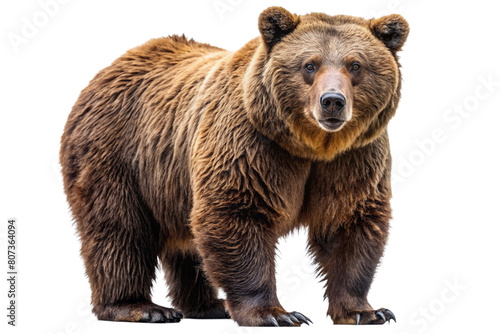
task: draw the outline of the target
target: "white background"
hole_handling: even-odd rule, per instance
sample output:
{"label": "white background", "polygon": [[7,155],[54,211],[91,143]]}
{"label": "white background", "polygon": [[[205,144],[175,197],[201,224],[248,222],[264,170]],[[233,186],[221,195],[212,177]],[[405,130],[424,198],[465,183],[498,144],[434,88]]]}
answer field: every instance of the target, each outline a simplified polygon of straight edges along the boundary
{"label": "white background", "polygon": [[[8,217],[18,220],[18,328],[6,326],[7,286],[4,277],[0,286],[1,331],[29,333],[130,333],[141,331],[151,333],[246,333],[316,331],[411,334],[468,331],[493,333],[498,331],[498,260],[500,165],[499,161],[500,89],[498,8],[492,6],[493,1],[452,2],[423,0],[329,1],[259,1],[241,0],[125,1],[67,0],[47,16],[38,0],[3,1],[0,8],[1,36],[0,204],[1,278],[6,274],[6,227]],[[90,313],[90,290],[79,253],[79,244],[64,195],[58,168],[59,141],[67,117],[80,92],[94,75],[127,50],[155,37],[184,33],[189,37],[234,51],[258,34],[257,19],[260,12],[270,5],[279,5],[300,14],[316,11],[331,14],[346,14],[370,18],[394,12],[401,13],[409,22],[411,31],[401,56],[404,85],[399,110],[389,126],[394,164],[393,219],[390,239],[369,296],[372,306],[391,308],[399,321],[388,326],[333,326],[326,316],[327,305],[323,298],[322,283],[316,278],[306,253],[305,234],[301,231],[280,242],[277,274],[281,301],[285,308],[302,312],[314,321],[314,325],[297,329],[238,328],[232,320],[184,320],[178,324],[138,324],[99,322]],[[154,288],[154,301],[169,307],[164,280],[160,273]],[[24,37],[23,44],[15,46],[10,39]],[[39,27],[29,32],[26,22],[36,23]]]}

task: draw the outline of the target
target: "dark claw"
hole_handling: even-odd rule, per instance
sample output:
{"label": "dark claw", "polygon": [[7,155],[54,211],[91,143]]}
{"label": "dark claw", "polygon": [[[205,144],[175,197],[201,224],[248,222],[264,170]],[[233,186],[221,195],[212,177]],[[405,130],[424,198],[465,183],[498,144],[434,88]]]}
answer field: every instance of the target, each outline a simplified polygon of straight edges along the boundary
{"label": "dark claw", "polygon": [[383,312],[379,310],[379,311],[376,312],[376,315],[380,317],[380,319],[381,317],[384,323],[386,322],[386,318]]}
{"label": "dark claw", "polygon": [[358,312],[356,315],[356,325],[359,325],[361,316]]}
{"label": "dark claw", "polygon": [[295,323],[291,320],[289,316],[285,315],[281,315],[278,319],[292,326],[295,326]]}
{"label": "dark claw", "polygon": [[387,318],[390,324],[390,320],[394,320],[394,322],[396,322],[396,318],[393,312],[388,309],[386,309],[385,312],[387,316]]}
{"label": "dark claw", "polygon": [[290,315],[291,320],[295,322],[296,323],[300,324],[301,323],[291,312]]}
{"label": "dark claw", "polygon": [[271,315],[268,318],[269,320],[272,324],[273,325],[277,327],[279,327],[279,325],[276,319]]}
{"label": "dark claw", "polygon": [[309,318],[298,312],[291,312],[292,316],[293,315],[301,321],[301,322],[306,324],[309,325],[309,321],[311,323],[313,323]]}

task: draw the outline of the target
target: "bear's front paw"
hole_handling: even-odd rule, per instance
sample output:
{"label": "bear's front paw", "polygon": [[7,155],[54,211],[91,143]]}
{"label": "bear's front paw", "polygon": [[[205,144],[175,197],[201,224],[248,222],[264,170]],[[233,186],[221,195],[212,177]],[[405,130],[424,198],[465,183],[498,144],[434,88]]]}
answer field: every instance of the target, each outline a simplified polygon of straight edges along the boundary
{"label": "bear's front paw", "polygon": [[236,322],[241,326],[299,326],[302,324],[308,324],[313,322],[309,318],[298,312],[286,312],[282,307],[271,307],[267,308],[263,308],[248,312],[240,312],[237,317],[234,317]]}
{"label": "bear's front paw", "polygon": [[360,310],[352,311],[348,312],[347,318],[342,319],[338,319],[333,323],[338,324],[354,324],[358,325],[371,324],[383,324],[392,320],[396,322],[396,318],[393,312],[388,309],[383,308],[376,310]]}

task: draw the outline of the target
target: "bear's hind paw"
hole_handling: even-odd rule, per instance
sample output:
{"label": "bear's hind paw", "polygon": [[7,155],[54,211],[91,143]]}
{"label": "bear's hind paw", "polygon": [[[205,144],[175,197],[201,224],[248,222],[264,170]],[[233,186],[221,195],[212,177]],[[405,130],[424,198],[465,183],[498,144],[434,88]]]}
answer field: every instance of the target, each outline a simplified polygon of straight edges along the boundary
{"label": "bear's hind paw", "polygon": [[230,316],[224,306],[224,300],[218,300],[217,302],[207,307],[199,308],[193,311],[187,311],[183,310],[185,318],[206,319],[230,319]]}
{"label": "bear's hind paw", "polygon": [[172,308],[163,307],[150,302],[140,302],[138,303],[118,303],[105,306],[99,309],[96,313],[99,320],[115,321],[136,322],[159,323],[173,323],[178,322],[183,318],[183,314],[179,311]]}

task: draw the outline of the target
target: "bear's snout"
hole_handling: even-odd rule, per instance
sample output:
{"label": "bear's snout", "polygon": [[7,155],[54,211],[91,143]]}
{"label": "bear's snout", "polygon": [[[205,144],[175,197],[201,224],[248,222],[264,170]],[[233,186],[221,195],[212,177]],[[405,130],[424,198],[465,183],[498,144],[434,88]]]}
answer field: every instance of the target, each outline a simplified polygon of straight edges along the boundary
{"label": "bear's snout", "polygon": [[312,90],[314,91],[311,99],[313,114],[315,120],[321,129],[331,132],[338,131],[342,128],[344,124],[350,120],[352,115],[352,86],[349,74],[342,69],[325,66],[317,73]]}
{"label": "bear's snout", "polygon": [[320,101],[322,108],[326,115],[332,117],[339,118],[340,115],[345,106],[346,102],[345,96],[343,94],[332,92],[328,92],[321,95]]}
{"label": "bear's snout", "polygon": [[326,92],[321,95],[320,99],[320,103],[322,110],[320,117],[317,119],[323,129],[330,131],[335,131],[341,128],[345,122],[350,119],[350,115],[346,107],[346,99],[344,95],[340,93],[336,92]]}

